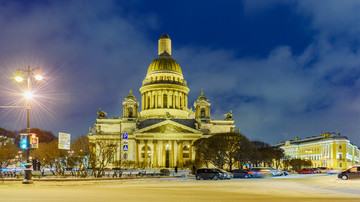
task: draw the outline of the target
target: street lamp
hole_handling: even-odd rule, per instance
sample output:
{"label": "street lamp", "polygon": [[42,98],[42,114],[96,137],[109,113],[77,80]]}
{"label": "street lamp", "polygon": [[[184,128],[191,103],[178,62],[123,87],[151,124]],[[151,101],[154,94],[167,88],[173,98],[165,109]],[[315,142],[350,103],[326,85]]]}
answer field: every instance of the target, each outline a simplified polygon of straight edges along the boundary
{"label": "street lamp", "polygon": [[[21,76],[21,72],[25,72],[26,74],[27,83],[26,90],[23,94],[26,100],[27,121],[27,141],[29,144],[30,140],[30,102],[33,96],[33,94],[31,91],[31,74],[35,71],[37,71],[34,77],[37,80],[42,80],[43,78],[41,74],[40,73],[40,67],[38,67],[31,69],[29,65],[27,69],[22,69],[18,68],[17,70],[17,74],[15,78],[16,82],[22,82],[24,79],[22,75]],[[31,184],[33,183],[31,175],[31,164],[29,159],[30,153],[29,155],[30,150],[29,146],[27,149],[26,147],[26,156],[25,173],[25,177],[22,183],[25,184]]]}

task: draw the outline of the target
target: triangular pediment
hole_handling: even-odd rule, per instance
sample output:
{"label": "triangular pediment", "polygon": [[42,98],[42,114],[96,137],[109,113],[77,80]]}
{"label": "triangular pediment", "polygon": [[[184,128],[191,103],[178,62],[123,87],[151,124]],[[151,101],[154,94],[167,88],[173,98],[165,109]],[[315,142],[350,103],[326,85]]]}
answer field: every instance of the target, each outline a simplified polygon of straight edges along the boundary
{"label": "triangular pediment", "polygon": [[181,124],[170,120],[166,120],[161,122],[147,127],[140,130],[136,131],[136,133],[188,133],[186,134],[190,133],[201,134],[201,132],[197,130]]}

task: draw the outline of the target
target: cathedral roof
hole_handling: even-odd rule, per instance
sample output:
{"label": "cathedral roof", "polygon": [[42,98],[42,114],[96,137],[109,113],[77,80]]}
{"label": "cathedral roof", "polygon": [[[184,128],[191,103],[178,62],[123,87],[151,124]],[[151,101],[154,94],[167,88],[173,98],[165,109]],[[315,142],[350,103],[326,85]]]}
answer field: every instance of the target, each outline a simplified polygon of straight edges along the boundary
{"label": "cathedral roof", "polygon": [[[147,119],[143,121],[140,122],[138,126],[138,129],[142,129],[150,126],[167,120],[168,119],[162,118],[155,118],[153,119]],[[196,124],[196,120],[194,119],[170,119],[170,120],[186,126],[191,128],[196,129],[195,122]]]}
{"label": "cathedral roof", "polygon": [[147,73],[149,73],[153,71],[162,70],[170,70],[178,72],[182,74],[182,71],[179,64],[175,60],[170,57],[170,55],[165,52],[158,57],[160,58],[155,59],[150,65]]}

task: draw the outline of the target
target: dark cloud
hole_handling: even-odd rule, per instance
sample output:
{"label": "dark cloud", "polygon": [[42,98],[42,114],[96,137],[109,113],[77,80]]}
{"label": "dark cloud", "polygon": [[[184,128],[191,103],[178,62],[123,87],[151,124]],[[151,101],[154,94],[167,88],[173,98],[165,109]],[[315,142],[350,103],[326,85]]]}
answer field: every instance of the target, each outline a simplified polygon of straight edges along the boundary
{"label": "dark cloud", "polygon": [[[360,128],[359,122],[360,102],[359,91],[360,65],[359,48],[358,44],[360,35],[358,5],[357,1],[329,1],[325,4],[311,1],[251,1],[243,2],[244,15],[256,16],[276,6],[287,5],[293,14],[311,23],[306,30],[313,30],[311,40],[308,44],[302,44],[303,49],[294,49],[291,44],[278,43],[265,56],[253,55],[239,56],[236,49],[230,49],[217,46],[196,45],[196,43],[175,44],[180,32],[170,36],[173,41],[173,56],[180,64],[190,89],[189,100],[189,109],[204,88],[205,95],[211,102],[213,118],[222,118],[229,110],[233,110],[237,127],[250,138],[272,143],[302,137],[317,135],[322,131],[339,131],[359,145],[360,139],[357,134]],[[152,37],[155,32],[169,32],[163,29],[161,14],[132,12],[126,9],[136,7],[137,3],[126,5],[122,2],[112,1],[82,1],[52,2],[44,3],[40,1],[26,5],[18,1],[0,5],[0,52],[1,78],[0,82],[2,92],[17,88],[9,76],[18,67],[33,66],[40,65],[48,79],[42,91],[46,96],[41,101],[49,111],[45,112],[34,110],[34,125],[54,132],[63,131],[77,135],[87,132],[88,126],[92,125],[96,117],[96,111],[100,107],[107,112],[109,117],[117,117],[122,115],[121,102],[131,88],[140,101],[139,89],[151,61],[157,56],[157,38]],[[0,116],[1,125],[8,129],[21,129],[25,123],[25,117],[16,118],[17,110],[12,110],[9,117]],[[2,93],[1,106],[10,102],[8,94]],[[241,29],[233,27],[241,39]],[[210,35],[213,28],[206,28]],[[1,114],[6,112],[1,108]]]}
{"label": "dark cloud", "polygon": [[[22,2],[16,2],[0,6],[1,19],[0,26],[4,29],[0,34],[0,48],[2,53],[1,62],[3,77],[8,77],[10,72],[15,71],[17,67],[41,67],[47,79],[47,89],[41,93],[49,95],[46,99],[52,100],[44,107],[48,109],[55,108],[49,119],[49,114],[38,112],[39,116],[34,116],[34,127],[38,122],[43,122],[39,127],[59,131],[66,131],[78,133],[87,131],[88,126],[93,124],[97,109],[101,106],[105,111],[110,111],[109,116],[121,116],[121,101],[128,93],[130,88],[138,89],[146,71],[149,58],[156,54],[156,44],[149,44],[142,34],[138,25],[146,26],[144,24],[122,16],[120,9],[115,12],[116,6],[115,2],[109,1],[99,3],[95,1],[69,1],[67,5],[60,2],[53,2],[46,4],[38,3],[27,6],[27,12],[23,13],[24,8]],[[20,129],[19,123],[6,122],[9,129]],[[9,86],[10,81],[1,80],[5,90],[16,86]]]}

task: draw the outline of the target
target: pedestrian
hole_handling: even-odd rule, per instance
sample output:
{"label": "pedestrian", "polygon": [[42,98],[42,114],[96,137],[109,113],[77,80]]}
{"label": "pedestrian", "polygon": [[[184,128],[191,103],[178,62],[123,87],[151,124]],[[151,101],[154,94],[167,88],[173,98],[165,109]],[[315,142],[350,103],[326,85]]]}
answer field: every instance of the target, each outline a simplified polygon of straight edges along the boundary
{"label": "pedestrian", "polygon": [[178,171],[178,167],[176,165],[175,167],[175,173],[179,172]]}
{"label": "pedestrian", "polygon": [[191,172],[193,173],[191,174],[195,174],[196,170],[196,168],[194,164]]}

